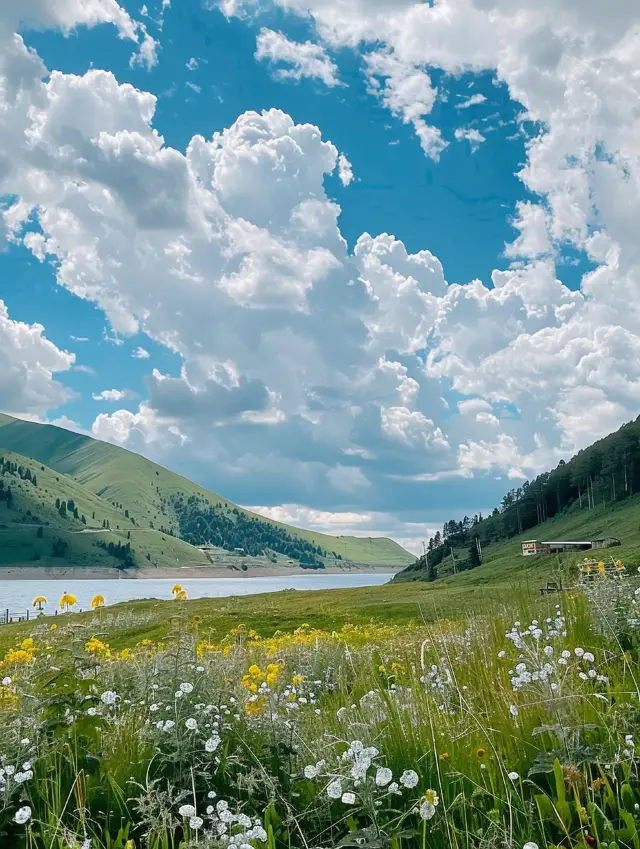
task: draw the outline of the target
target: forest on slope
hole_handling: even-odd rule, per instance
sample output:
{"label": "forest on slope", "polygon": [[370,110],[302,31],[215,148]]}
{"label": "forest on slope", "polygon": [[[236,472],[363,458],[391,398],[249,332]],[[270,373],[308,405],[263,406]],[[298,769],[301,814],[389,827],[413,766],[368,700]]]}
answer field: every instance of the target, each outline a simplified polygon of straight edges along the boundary
{"label": "forest on slope", "polygon": [[427,553],[397,576],[395,580],[434,580],[453,569],[458,572],[479,567],[482,552],[491,546],[514,538],[528,532],[531,537],[537,537],[536,529],[551,520],[563,518],[583,511],[588,514],[621,504],[640,491],[640,417],[579,452],[567,462],[561,460],[555,469],[541,474],[506,493],[489,516],[476,515],[458,520],[449,520],[428,542]]}

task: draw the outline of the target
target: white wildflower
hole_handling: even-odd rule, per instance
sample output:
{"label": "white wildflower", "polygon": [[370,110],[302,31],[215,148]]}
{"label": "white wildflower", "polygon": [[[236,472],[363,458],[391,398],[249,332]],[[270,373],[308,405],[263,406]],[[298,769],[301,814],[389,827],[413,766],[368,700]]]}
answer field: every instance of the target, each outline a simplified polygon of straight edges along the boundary
{"label": "white wildflower", "polygon": [[392,770],[386,767],[379,766],[376,771],[375,782],[377,786],[381,787],[385,787],[391,782],[393,777]]}
{"label": "white wildflower", "polygon": [[14,820],[17,824],[21,825],[25,824],[30,820],[32,812],[30,806],[23,806],[17,810],[14,816]]}
{"label": "white wildflower", "polygon": [[195,830],[202,828],[203,824],[203,819],[198,816],[191,816],[189,820],[189,827]]}
{"label": "white wildflower", "polygon": [[215,752],[220,744],[221,740],[220,736],[213,734],[205,743],[205,750],[209,753]]}
{"label": "white wildflower", "polygon": [[304,776],[308,779],[314,779],[317,775],[317,771],[315,766],[311,765],[307,765],[304,769]]}
{"label": "white wildflower", "polygon": [[188,730],[195,731],[197,730],[197,721],[193,718],[187,718],[185,722],[185,726]]}
{"label": "white wildflower", "polygon": [[419,814],[422,820],[430,820],[435,814],[435,807],[430,801],[424,800],[421,804],[419,810]]}
{"label": "white wildflower", "polygon": [[341,800],[344,804],[353,805],[356,801],[356,797],[354,793],[350,792],[346,792],[342,794]]}
{"label": "white wildflower", "polygon": [[190,818],[196,816],[196,811],[195,807],[189,804],[186,804],[181,806],[178,810],[179,815],[184,818]]}
{"label": "white wildflower", "polygon": [[184,682],[179,685],[179,688],[182,693],[189,694],[193,691],[193,684],[192,684],[188,682]]}
{"label": "white wildflower", "polygon": [[102,702],[106,705],[112,706],[116,703],[117,697],[117,693],[114,691],[105,691],[100,697]]}
{"label": "white wildflower", "polygon": [[335,779],[330,782],[326,789],[327,795],[332,799],[338,799],[342,797],[342,785],[340,779]]}
{"label": "white wildflower", "polygon": [[508,777],[511,781],[515,781],[519,779],[519,774],[513,771],[508,773]]}
{"label": "white wildflower", "polygon": [[402,774],[400,778],[400,784],[409,789],[413,788],[417,785],[419,781],[419,777],[417,773],[413,770],[405,770]]}

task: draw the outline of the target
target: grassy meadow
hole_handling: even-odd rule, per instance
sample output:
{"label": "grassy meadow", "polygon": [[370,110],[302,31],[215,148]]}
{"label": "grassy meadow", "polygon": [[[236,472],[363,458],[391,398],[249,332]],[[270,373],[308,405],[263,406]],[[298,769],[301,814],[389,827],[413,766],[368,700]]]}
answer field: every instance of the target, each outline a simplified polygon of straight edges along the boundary
{"label": "grassy meadow", "polygon": [[293,592],[229,599],[132,602],[79,615],[65,614],[0,630],[0,845],[20,849],[223,849],[330,849],[355,846],[397,849],[440,847],[541,849],[600,846],[618,849],[640,848],[639,711],[637,576],[602,576],[562,594],[541,596],[537,588],[561,567],[542,558],[510,580],[500,571],[479,581],[483,568],[432,584],[403,584],[352,591]]}

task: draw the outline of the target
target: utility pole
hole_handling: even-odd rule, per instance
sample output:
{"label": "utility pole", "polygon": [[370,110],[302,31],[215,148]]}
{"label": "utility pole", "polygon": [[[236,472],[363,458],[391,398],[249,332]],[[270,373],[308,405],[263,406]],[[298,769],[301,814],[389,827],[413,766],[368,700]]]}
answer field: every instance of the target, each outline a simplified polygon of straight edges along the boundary
{"label": "utility pole", "polygon": [[484,563],[483,562],[483,558],[481,544],[479,538],[480,537],[476,537],[476,543],[480,564]]}
{"label": "utility pole", "polygon": [[455,557],[454,556],[453,547],[451,547],[450,552],[453,566],[453,570],[454,574],[457,574]]}

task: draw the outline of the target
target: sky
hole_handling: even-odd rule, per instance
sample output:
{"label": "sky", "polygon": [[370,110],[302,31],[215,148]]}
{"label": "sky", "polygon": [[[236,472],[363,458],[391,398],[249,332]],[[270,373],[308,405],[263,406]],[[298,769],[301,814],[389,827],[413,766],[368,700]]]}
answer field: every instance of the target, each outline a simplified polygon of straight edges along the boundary
{"label": "sky", "polygon": [[505,493],[637,416],[640,396],[640,251],[637,238],[640,196],[640,6],[631,0],[471,0],[148,0],[5,0],[0,9],[0,410],[32,420],[51,422],[133,449],[241,504],[283,521],[337,534],[390,535],[414,551],[447,520],[490,510]]}

